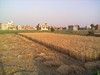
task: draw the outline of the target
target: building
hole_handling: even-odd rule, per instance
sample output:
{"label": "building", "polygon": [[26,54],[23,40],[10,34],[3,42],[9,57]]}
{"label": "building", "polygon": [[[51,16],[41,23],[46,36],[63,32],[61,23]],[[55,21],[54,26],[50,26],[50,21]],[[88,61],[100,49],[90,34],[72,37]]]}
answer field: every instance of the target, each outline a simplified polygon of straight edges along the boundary
{"label": "building", "polygon": [[8,30],[16,30],[16,26],[13,22],[12,20],[11,22],[9,22],[7,23],[8,27]]}
{"label": "building", "polygon": [[82,27],[80,27],[79,30],[87,30],[89,28],[86,26]]}
{"label": "building", "polygon": [[79,30],[79,25],[74,25],[73,28],[74,32],[75,31]]}
{"label": "building", "polygon": [[69,25],[68,28],[68,30],[73,30],[73,25]]}
{"label": "building", "polygon": [[36,30],[36,28],[30,25],[18,25],[17,28],[17,30]]}
{"label": "building", "polygon": [[0,29],[3,30],[16,30],[16,26],[13,22],[12,20],[11,22],[5,23],[7,24],[1,23],[0,25]]}
{"label": "building", "polygon": [[22,26],[21,25],[17,25],[16,29],[17,27],[17,30],[22,30]]}
{"label": "building", "polygon": [[6,24],[2,24],[4,23],[0,24],[0,30],[8,30],[8,25]]}
{"label": "building", "polygon": [[42,23],[44,24],[39,24],[36,26],[37,30],[45,31],[49,30],[49,27],[47,23]]}
{"label": "building", "polygon": [[55,27],[55,30],[61,31],[66,30],[68,29],[65,27]]}
{"label": "building", "polygon": [[95,30],[100,30],[100,25],[97,24],[95,27]]}
{"label": "building", "polygon": [[69,25],[68,28],[68,30],[72,30],[76,31],[79,30],[79,25]]}

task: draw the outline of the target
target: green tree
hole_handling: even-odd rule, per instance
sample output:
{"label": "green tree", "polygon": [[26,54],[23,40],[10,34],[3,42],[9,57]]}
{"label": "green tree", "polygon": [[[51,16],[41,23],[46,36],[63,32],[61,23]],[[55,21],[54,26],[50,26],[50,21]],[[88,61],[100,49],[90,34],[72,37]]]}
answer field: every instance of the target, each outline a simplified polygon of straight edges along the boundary
{"label": "green tree", "polygon": [[93,24],[90,25],[92,30],[94,30],[95,29],[95,25]]}
{"label": "green tree", "polygon": [[54,32],[55,30],[52,26],[51,28],[51,32]]}
{"label": "green tree", "polygon": [[40,24],[38,24],[36,28],[38,29],[36,30],[40,30],[41,28],[40,29]]}

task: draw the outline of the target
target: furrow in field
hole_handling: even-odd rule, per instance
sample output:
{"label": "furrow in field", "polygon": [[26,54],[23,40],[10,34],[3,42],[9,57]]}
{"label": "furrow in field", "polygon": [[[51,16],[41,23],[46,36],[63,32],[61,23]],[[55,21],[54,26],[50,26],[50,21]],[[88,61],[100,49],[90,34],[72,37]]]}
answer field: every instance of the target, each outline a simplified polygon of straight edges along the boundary
{"label": "furrow in field", "polygon": [[99,43],[100,38],[96,37],[88,37],[84,36],[72,35],[64,35],[60,34],[46,33],[20,33],[19,35],[23,36],[29,39],[39,43],[46,46],[47,47],[48,47],[55,50],[63,53],[78,59],[84,61],[88,61],[99,60],[100,58],[100,46],[99,48],[100,43],[100,41]]}
{"label": "furrow in field", "polygon": [[24,73],[31,75],[44,75],[45,72],[46,74],[46,75],[50,74],[51,75],[60,75],[57,71],[58,68],[62,65],[73,65],[82,67],[83,63],[73,59],[68,56],[66,56],[62,54],[52,50],[46,47],[34,42],[27,39],[23,37],[17,35],[11,34],[13,35],[7,34],[8,35],[4,34],[6,35],[0,35],[0,73],[1,75],[5,73],[7,74],[5,75],[11,75],[11,74],[13,75],[17,73],[26,74]]}

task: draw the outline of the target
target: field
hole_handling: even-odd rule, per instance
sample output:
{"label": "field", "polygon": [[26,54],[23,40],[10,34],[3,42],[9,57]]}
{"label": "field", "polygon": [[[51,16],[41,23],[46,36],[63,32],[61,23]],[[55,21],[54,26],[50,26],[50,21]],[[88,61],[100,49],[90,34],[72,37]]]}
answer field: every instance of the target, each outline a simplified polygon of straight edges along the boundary
{"label": "field", "polygon": [[[42,69],[44,70],[45,70],[47,69],[45,67],[44,69],[41,67],[43,66],[38,66],[38,63],[41,63],[41,61],[45,61],[42,64],[46,62],[46,60],[49,61],[53,61],[54,63],[59,65],[63,63],[62,62],[60,63],[60,60],[58,56],[57,58],[57,54],[54,52],[53,52],[45,47],[38,44],[34,42],[32,42],[26,39],[14,34],[7,34],[3,35],[0,35],[0,75],[16,75],[16,73],[22,73],[21,75],[25,74],[32,75],[37,75],[41,73]],[[41,75],[44,75],[44,71],[43,72],[43,74]],[[56,58],[56,62],[55,60]],[[57,63],[58,61],[59,63]],[[48,71],[48,69],[46,70]]]}
{"label": "field", "polygon": [[91,37],[72,35],[59,34],[49,33],[22,33],[18,34],[14,33],[10,34],[6,33],[7,34],[0,34],[0,75],[93,75],[98,73],[99,74],[100,65],[99,62],[100,64],[99,58],[100,60],[100,46],[99,48],[100,42],[100,38],[98,37]]}
{"label": "field", "polygon": [[67,35],[61,34],[63,35],[59,34],[47,33],[33,33],[35,34],[31,33],[22,33],[20,34],[30,38],[43,44],[53,48],[63,53],[65,53],[71,56],[77,58],[75,59],[79,59],[83,61],[87,61],[98,60],[100,59],[100,38],[98,37],[89,37],[85,36],[73,35]]}

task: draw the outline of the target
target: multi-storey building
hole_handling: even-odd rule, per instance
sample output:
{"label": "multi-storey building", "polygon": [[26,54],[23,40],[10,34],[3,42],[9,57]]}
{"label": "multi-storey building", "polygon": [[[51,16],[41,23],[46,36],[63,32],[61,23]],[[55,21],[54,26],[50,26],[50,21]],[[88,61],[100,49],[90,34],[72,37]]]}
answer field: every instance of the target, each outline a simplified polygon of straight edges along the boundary
{"label": "multi-storey building", "polygon": [[39,30],[44,31],[42,30],[46,31],[44,30],[49,30],[49,27],[47,23],[42,23],[44,24],[38,24],[37,26],[37,30]]}
{"label": "multi-storey building", "polygon": [[11,22],[5,23],[1,23],[0,26],[0,30],[16,30],[16,26],[13,22],[12,20]]}

